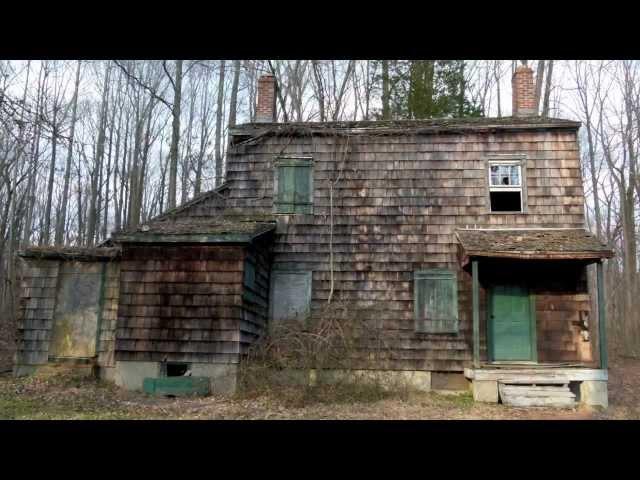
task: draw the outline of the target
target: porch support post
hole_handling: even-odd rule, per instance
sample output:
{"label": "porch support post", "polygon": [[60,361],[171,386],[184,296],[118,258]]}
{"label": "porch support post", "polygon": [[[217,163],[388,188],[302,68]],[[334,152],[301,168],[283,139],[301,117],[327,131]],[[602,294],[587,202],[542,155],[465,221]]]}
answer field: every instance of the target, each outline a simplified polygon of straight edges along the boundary
{"label": "porch support post", "polygon": [[478,260],[472,260],[472,300],[473,322],[473,364],[475,368],[479,368],[480,364],[480,330],[479,319],[480,315],[479,310],[479,290],[478,267]]}
{"label": "porch support post", "polygon": [[601,260],[596,263],[597,271],[597,292],[598,314],[599,343],[600,359],[600,369],[608,369],[608,364],[607,341],[606,335],[605,314],[604,283],[603,266],[603,261]]}

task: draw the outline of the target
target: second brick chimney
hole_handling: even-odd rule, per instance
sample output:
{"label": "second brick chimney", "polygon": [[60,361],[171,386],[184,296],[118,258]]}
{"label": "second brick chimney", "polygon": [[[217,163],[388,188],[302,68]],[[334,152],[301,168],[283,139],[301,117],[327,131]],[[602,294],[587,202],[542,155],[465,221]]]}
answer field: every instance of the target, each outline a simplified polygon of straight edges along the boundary
{"label": "second brick chimney", "polygon": [[276,78],[272,75],[263,75],[258,80],[257,104],[256,115],[256,122],[261,123],[265,123],[276,122],[277,118],[276,113]]}
{"label": "second brick chimney", "polygon": [[512,78],[512,116],[531,116],[536,115],[535,96],[535,90],[533,78],[533,70],[527,66],[522,65],[516,68]]}

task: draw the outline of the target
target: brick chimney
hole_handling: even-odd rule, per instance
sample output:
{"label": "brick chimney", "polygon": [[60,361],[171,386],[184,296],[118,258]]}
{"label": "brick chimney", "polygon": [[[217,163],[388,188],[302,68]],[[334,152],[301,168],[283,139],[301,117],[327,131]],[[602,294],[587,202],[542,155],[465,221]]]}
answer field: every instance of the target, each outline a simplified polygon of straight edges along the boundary
{"label": "brick chimney", "polygon": [[258,80],[257,104],[256,117],[256,122],[262,123],[277,122],[276,109],[276,78],[272,75],[263,75]]}
{"label": "brick chimney", "polygon": [[533,70],[527,66],[521,65],[515,69],[512,79],[512,115],[520,117],[525,116],[531,116],[536,115],[535,98],[535,90],[533,78]]}

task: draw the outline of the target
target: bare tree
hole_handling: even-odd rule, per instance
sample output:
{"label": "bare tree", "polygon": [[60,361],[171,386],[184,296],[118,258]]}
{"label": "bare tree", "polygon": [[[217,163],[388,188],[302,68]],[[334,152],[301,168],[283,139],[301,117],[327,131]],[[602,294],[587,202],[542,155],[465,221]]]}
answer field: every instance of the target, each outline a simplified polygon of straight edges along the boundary
{"label": "bare tree", "polygon": [[77,117],[78,94],[80,82],[81,61],[78,61],[77,63],[73,97],[72,102],[72,107],[71,121],[69,135],[69,144],[67,150],[67,157],[65,171],[64,184],[62,198],[62,205],[58,222],[56,229],[55,242],[56,245],[62,245],[64,240],[66,225],[68,204],[71,167],[73,153],[75,132]]}
{"label": "bare tree", "polygon": [[215,146],[215,180],[216,186],[221,185],[223,177],[221,144],[222,132],[223,105],[224,97],[225,61],[221,59],[219,66],[218,91],[216,117]]}

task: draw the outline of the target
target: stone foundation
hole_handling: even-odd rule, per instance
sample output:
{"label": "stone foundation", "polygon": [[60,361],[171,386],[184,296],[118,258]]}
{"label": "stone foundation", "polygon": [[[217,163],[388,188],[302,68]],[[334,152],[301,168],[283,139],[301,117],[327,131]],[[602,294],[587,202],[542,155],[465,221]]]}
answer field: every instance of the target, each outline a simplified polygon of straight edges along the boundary
{"label": "stone foundation", "polygon": [[584,381],[580,383],[579,398],[580,403],[590,406],[598,406],[604,408],[608,408],[608,387],[606,381]]}
{"label": "stone foundation", "polygon": [[498,403],[499,398],[498,389],[498,382],[489,380],[483,381],[476,380],[472,382],[472,386],[473,400],[479,402]]}
{"label": "stone foundation", "polygon": [[[160,362],[118,361],[116,363],[115,372],[105,372],[105,375],[111,375],[117,385],[125,389],[130,390],[142,391],[144,378],[157,378],[162,375]],[[210,381],[210,389],[213,394],[231,394],[235,393],[237,385],[237,364],[215,364],[193,363],[189,365],[193,377],[209,377]]]}
{"label": "stone foundation", "polygon": [[278,383],[297,385],[307,385],[311,386],[324,383],[328,384],[342,382],[371,382],[389,390],[407,387],[418,391],[427,392],[431,391],[431,371],[400,371],[378,370],[310,370],[288,369],[274,373]]}

